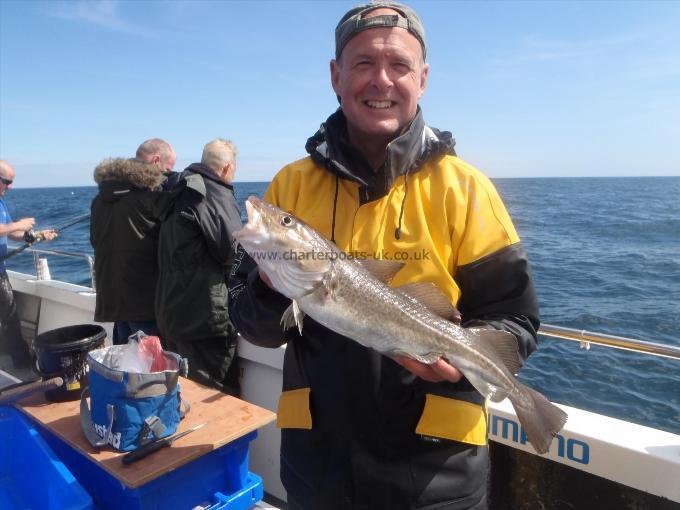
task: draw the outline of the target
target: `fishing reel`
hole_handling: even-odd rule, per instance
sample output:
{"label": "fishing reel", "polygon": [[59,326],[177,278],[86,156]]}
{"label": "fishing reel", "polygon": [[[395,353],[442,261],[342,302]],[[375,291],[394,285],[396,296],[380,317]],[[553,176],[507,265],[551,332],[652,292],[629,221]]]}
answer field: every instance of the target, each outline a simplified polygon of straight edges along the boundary
{"label": "fishing reel", "polygon": [[32,229],[31,229],[24,232],[23,238],[26,243],[32,244],[36,242],[40,242],[44,240],[45,236],[43,232],[36,232]]}

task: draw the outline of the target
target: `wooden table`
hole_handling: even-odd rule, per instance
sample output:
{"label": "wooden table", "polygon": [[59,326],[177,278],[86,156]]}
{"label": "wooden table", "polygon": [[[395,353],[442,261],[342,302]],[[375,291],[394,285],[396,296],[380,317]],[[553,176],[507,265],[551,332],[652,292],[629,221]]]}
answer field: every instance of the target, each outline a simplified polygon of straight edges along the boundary
{"label": "wooden table", "polygon": [[181,420],[177,433],[204,422],[205,426],[179,439],[170,446],[162,449],[130,465],[123,465],[121,459],[125,453],[115,452],[110,445],[98,451],[92,447],[82,432],[79,413],[80,401],[53,403],[46,400],[43,394],[34,395],[18,402],[17,407],[81,453],[89,458],[130,488],[136,488],[162,475],[273,421],[276,416],[273,412],[198,384],[182,377],[180,381],[182,397],[188,400],[191,406],[190,412]]}

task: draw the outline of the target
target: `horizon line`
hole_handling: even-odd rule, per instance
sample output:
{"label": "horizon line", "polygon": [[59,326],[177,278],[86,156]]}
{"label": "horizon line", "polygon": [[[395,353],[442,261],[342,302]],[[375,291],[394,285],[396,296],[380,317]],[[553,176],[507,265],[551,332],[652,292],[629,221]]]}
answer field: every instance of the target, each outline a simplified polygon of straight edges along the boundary
{"label": "horizon line", "polygon": [[[632,178],[679,178],[680,174],[674,175],[667,175],[601,175],[585,176],[581,175],[571,176],[513,176],[495,177],[487,176],[490,180],[519,179],[609,179]],[[13,190],[45,189],[84,188],[88,188],[97,187],[97,184],[91,184],[64,185],[50,186],[13,186]],[[236,180],[232,184],[267,184],[273,182],[270,180],[246,181]]]}

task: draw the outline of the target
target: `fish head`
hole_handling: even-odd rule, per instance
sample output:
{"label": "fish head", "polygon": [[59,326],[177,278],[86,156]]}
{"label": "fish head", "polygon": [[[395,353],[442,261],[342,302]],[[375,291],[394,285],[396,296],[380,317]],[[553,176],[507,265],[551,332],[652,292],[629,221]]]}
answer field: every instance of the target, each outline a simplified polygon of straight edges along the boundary
{"label": "fish head", "polygon": [[252,195],[245,203],[249,220],[240,231],[234,232],[234,240],[242,246],[269,278],[274,288],[291,299],[295,299],[312,292],[321,284],[325,275],[332,269],[332,261],[338,257],[339,249],[308,225],[293,215]]}

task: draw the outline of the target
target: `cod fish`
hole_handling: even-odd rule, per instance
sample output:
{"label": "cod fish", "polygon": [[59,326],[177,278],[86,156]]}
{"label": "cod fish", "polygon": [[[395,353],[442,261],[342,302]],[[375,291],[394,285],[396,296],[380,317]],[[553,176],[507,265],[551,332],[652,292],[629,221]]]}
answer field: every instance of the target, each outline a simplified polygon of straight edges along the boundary
{"label": "cod fish", "polygon": [[255,197],[250,197],[246,203],[249,222],[233,236],[268,277],[276,290],[292,300],[292,305],[283,313],[282,322],[284,328],[297,326],[301,332],[305,315],[336,332],[388,356],[405,356],[430,365],[442,357],[456,367],[484,397],[496,402],[509,398],[531,444],[539,454],[547,452],[553,438],[564,426],[568,415],[540,393],[519,382],[514,375],[521,367],[516,338],[510,333],[496,330],[463,328],[448,320],[455,311],[446,297],[433,283],[410,284],[392,289],[388,284],[404,263],[380,260],[358,260],[350,258],[334,244],[296,217]]}

